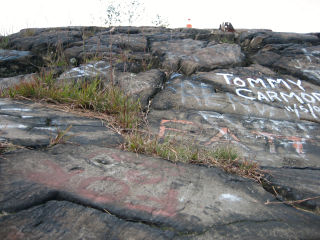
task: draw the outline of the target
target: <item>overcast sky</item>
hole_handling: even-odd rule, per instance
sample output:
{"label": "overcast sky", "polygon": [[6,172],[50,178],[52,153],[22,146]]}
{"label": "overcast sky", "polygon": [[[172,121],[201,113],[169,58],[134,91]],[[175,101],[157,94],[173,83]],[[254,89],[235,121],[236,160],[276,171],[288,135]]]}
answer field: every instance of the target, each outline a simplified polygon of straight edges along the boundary
{"label": "overcast sky", "polygon": [[[140,21],[136,21],[136,25],[151,25],[151,21],[157,13],[169,22],[169,27],[185,27],[187,23],[189,17],[194,28],[218,28],[221,22],[231,22],[235,28],[259,28],[270,29],[274,31],[299,32],[320,32],[320,16],[319,12],[320,8],[320,0],[208,0],[163,0],[159,1],[145,0],[140,0],[146,9],[140,13],[142,15]],[[106,0],[10,0],[6,0],[1,2],[0,15],[0,34],[10,34],[18,31],[23,28],[34,27],[45,27],[90,25],[103,26],[106,15]]]}

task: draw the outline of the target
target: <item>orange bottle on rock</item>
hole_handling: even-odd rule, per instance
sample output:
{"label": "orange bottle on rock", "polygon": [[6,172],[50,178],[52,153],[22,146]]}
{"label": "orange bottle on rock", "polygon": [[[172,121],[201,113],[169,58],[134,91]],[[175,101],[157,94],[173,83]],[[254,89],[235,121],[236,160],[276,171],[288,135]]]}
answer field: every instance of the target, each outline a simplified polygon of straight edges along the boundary
{"label": "orange bottle on rock", "polygon": [[189,17],[188,22],[186,26],[188,28],[192,28],[191,19]]}

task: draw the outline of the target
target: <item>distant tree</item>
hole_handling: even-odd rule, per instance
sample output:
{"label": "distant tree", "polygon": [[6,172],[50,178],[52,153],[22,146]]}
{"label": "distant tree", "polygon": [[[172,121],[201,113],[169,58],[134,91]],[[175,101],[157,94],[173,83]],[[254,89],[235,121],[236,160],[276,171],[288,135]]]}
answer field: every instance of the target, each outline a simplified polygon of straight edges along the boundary
{"label": "distant tree", "polygon": [[121,22],[120,17],[121,12],[120,11],[120,5],[119,3],[115,3],[115,1],[108,1],[107,4],[107,8],[106,13],[107,13],[105,21],[105,23],[107,26],[111,26],[116,25]]}
{"label": "distant tree", "polygon": [[163,27],[168,27],[169,25],[168,20],[164,18],[158,14],[157,13],[155,17],[152,21],[152,24],[156,26]]}
{"label": "distant tree", "polygon": [[146,15],[145,7],[143,3],[138,0],[106,0],[107,7],[106,14],[105,24],[108,26],[123,25],[136,25],[139,20],[143,17],[147,18],[147,20],[154,19],[150,22],[156,26],[161,26],[166,27],[169,25],[168,20],[162,17],[158,14],[153,18]]}
{"label": "distant tree", "polygon": [[108,0],[106,1],[107,5],[107,9],[106,11],[107,15],[105,20],[105,24],[109,26],[113,26],[119,24],[124,24],[131,25],[133,24],[140,18],[141,14],[144,10],[144,6],[137,0],[124,0],[120,1],[112,0]]}
{"label": "distant tree", "polygon": [[127,7],[127,11],[125,11],[125,16],[129,25],[131,25],[141,17],[141,13],[144,12],[145,8],[144,8],[143,4],[142,4],[137,0],[132,0],[128,2]]}

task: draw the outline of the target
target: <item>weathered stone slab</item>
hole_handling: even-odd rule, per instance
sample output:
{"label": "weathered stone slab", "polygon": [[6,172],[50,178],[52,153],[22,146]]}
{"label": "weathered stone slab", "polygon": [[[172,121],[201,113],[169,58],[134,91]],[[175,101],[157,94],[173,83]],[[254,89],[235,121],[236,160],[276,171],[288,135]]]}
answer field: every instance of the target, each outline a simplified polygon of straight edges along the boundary
{"label": "weathered stone slab", "polygon": [[0,235],[2,239],[124,239],[145,239],[149,238],[156,239],[171,239],[170,232],[165,232],[158,229],[150,227],[141,223],[128,222],[124,220],[118,219],[114,216],[110,215],[105,212],[86,207],[69,202],[63,201],[50,201],[38,206],[10,215],[0,217]]}
{"label": "weathered stone slab", "polygon": [[248,159],[258,162],[261,166],[288,167],[320,167],[319,156],[320,151],[319,138],[319,133],[320,129],[319,124],[314,123],[283,121],[232,114],[222,114],[210,111],[202,111],[188,110],[189,111],[166,110],[160,111],[154,110],[149,113],[149,121],[154,133],[161,138],[168,136],[173,136],[182,137],[185,141],[189,140],[201,146],[211,148],[221,145],[229,144],[238,149],[241,154]]}
{"label": "weathered stone slab", "polygon": [[[181,31],[175,31],[168,29],[163,29],[163,31],[156,30],[156,31],[145,32],[143,33],[147,38],[150,43],[155,42],[165,41],[174,40],[189,39],[202,40],[196,37],[197,36],[201,35],[195,34],[191,32]],[[207,35],[206,32],[205,35]]]}
{"label": "weathered stone slab", "polygon": [[166,84],[164,90],[155,97],[154,101],[153,108],[161,110],[180,108],[205,111],[214,111],[220,113],[228,113],[283,120],[306,120],[319,122],[320,116],[320,87],[290,76],[276,74],[269,70],[260,66],[250,66],[252,67],[214,70],[213,72],[195,74],[191,77],[184,77],[180,75],[173,75],[170,80]]}
{"label": "weathered stone slab", "polygon": [[181,65],[181,69],[187,76],[197,71],[206,71],[218,68],[222,68],[227,66],[232,67],[237,65],[241,65],[244,56],[241,52],[241,48],[235,44],[224,44],[220,44],[209,46],[205,48],[198,50],[191,56],[182,59]]}
{"label": "weathered stone slab", "polygon": [[113,68],[110,68],[110,66],[107,62],[103,61],[99,61],[81,65],[79,67],[73,68],[65,72],[58,77],[58,82],[63,83],[68,82],[74,83],[80,81],[91,81],[100,78],[102,79],[102,81],[106,86],[112,83],[121,88],[128,95],[140,100],[141,104],[145,107],[148,103],[148,100],[156,93],[161,89],[164,83],[165,78],[165,74],[161,71],[157,69],[154,69],[136,74],[129,72],[123,72],[117,71]]}
{"label": "weathered stone slab", "polygon": [[184,39],[182,40],[175,40],[156,42],[152,43],[151,48],[153,54],[163,56],[164,59],[162,65],[169,71],[176,71],[180,70],[187,75],[190,75],[196,71],[207,71],[228,66],[240,65],[244,57],[239,46],[235,44],[215,44],[215,43],[207,45],[207,43],[203,41],[188,39]]}
{"label": "weathered stone slab", "polygon": [[[281,204],[266,205],[267,200],[274,200],[273,196],[251,181],[225,174],[219,169],[170,163],[162,160],[124,152],[115,149],[103,148],[92,146],[81,147],[60,145],[47,152],[31,151],[26,150],[5,155],[0,161],[1,166],[0,183],[0,210],[8,212],[16,212],[37,205],[43,202],[57,199],[75,202],[83,205],[106,210],[112,214],[127,219],[168,227],[177,235],[182,234],[205,234],[216,229],[227,230],[231,225],[234,235],[239,231],[238,223],[251,223],[246,225],[244,236],[251,237],[255,234],[266,234],[265,238],[269,238],[280,232],[283,238],[287,238],[293,234],[298,238],[317,238],[320,234],[318,227],[320,222],[319,216],[299,211]],[[267,226],[269,222],[277,228],[267,231],[258,227],[262,222]],[[67,210],[56,210],[62,213]]]}
{"label": "weathered stone slab", "polygon": [[58,82],[67,83],[73,83],[78,81],[79,80],[88,80],[86,79],[92,80],[103,77],[106,77],[109,73],[110,75],[110,64],[104,61],[96,61],[98,62],[93,62],[85,64],[83,64],[77,67],[72,68],[62,73],[57,80]]}
{"label": "weathered stone slab", "polygon": [[32,51],[34,53],[42,54],[44,55],[58,47],[62,49],[66,48],[75,42],[81,41],[86,35],[92,36],[92,35],[101,31],[105,31],[105,28],[91,27],[63,27],[61,28],[38,28],[22,29],[19,33],[13,34],[9,36],[9,47],[13,49],[28,51]]}
{"label": "weathered stone slab", "polygon": [[0,49],[0,78],[15,76],[16,75],[30,73],[35,72],[39,69],[36,67],[40,67],[42,62],[40,58],[32,54],[31,52],[27,51],[6,50]]}
{"label": "weathered stone slab", "polygon": [[126,93],[134,98],[139,100],[143,107],[148,105],[148,100],[161,90],[164,84],[165,74],[161,71],[157,69],[153,69],[148,71],[137,74],[129,73],[122,73],[117,80],[120,88]]}
{"label": "weathered stone slab", "polygon": [[[292,239],[299,240],[301,236],[297,236],[297,232],[288,230],[284,233],[283,229],[278,227],[277,223],[271,220],[272,221],[253,221],[233,222],[229,224],[225,225],[221,225],[215,228],[210,229],[203,234],[197,235],[196,234],[188,239],[198,240],[219,239],[239,239],[237,240],[246,239],[264,239],[266,240],[271,238],[276,239]],[[302,226],[300,227],[305,227],[309,224],[306,222],[301,222]],[[310,236],[311,240],[313,237],[311,233],[306,234]],[[315,233],[315,238],[319,238],[318,237]],[[177,239],[184,239],[182,237]]]}
{"label": "weathered stone slab", "polygon": [[145,36],[138,34],[115,34],[105,31],[82,41],[75,42],[68,48],[63,52],[68,59],[72,58],[76,58],[82,61],[88,58],[96,56],[108,58],[111,56],[115,55],[114,59],[119,59],[124,58],[134,60],[136,60],[135,57],[139,52],[143,53],[147,52],[147,40]]}
{"label": "weathered stone slab", "polygon": [[320,178],[320,168],[268,168],[269,173],[266,179],[265,188],[270,192],[274,194],[279,199],[283,201],[297,201],[293,203],[293,204],[302,208],[313,211],[318,214],[320,213],[320,184],[319,186]]}
{"label": "weathered stone slab", "polygon": [[270,44],[309,44],[316,45],[320,44],[320,39],[316,35],[312,34],[302,34],[294,33],[280,32],[276,32],[261,30],[251,30],[247,31],[241,32],[239,40],[243,48],[250,52],[254,52],[264,47],[265,45]]}
{"label": "weathered stone slab", "polygon": [[4,90],[4,89],[12,87],[19,84],[19,83],[24,82],[30,82],[35,81],[33,80],[39,76],[35,73],[31,73],[33,74],[20,75],[12,77],[4,78],[0,78],[0,90]]}
{"label": "weathered stone slab", "polygon": [[151,48],[153,54],[164,57],[162,64],[164,68],[174,71],[176,71],[180,68],[180,64],[181,58],[190,55],[196,51],[196,50],[206,46],[206,43],[203,41],[194,40],[190,39],[185,39],[181,40],[173,40],[157,42],[152,43]]}
{"label": "weathered stone slab", "polygon": [[1,140],[7,140],[13,143],[21,146],[34,147],[34,148],[46,146],[49,144],[51,138],[55,138],[58,134],[59,131],[65,131],[69,126],[73,126],[66,134],[68,141],[79,144],[95,144],[101,146],[118,146],[122,141],[123,138],[110,129],[106,127],[102,121],[83,117],[61,111],[46,108],[46,107],[28,102],[14,101],[6,99],[0,99],[0,124]]}
{"label": "weathered stone slab", "polygon": [[267,46],[255,55],[253,56],[253,60],[258,63],[276,69],[290,73],[290,74],[307,80],[315,84],[320,85],[320,45],[314,46],[295,45],[287,48],[281,51],[275,51],[274,47],[272,46]]}

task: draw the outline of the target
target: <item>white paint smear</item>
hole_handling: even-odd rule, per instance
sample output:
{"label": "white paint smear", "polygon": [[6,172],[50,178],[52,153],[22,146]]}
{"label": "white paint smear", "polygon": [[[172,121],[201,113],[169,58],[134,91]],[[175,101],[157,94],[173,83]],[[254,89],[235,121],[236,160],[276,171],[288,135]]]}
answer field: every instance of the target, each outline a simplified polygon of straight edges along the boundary
{"label": "white paint smear", "polygon": [[41,130],[45,130],[54,131],[55,133],[56,129],[57,128],[51,127],[36,127],[33,129]]}
{"label": "white paint smear", "polygon": [[219,199],[223,200],[236,201],[241,201],[241,198],[238,197],[234,195],[227,193],[225,194],[221,194],[219,198]]}
{"label": "white paint smear", "polygon": [[219,113],[211,112],[210,113],[203,111],[199,111],[199,114],[207,121],[209,121],[209,118],[224,119],[223,115]]}
{"label": "white paint smear", "polygon": [[0,125],[0,129],[11,129],[16,128],[23,129],[27,128],[27,126],[22,124],[8,124],[6,125]]}
{"label": "white paint smear", "polygon": [[31,109],[27,109],[17,108],[4,108],[0,109],[0,110],[5,111],[16,111],[27,112],[31,111]]}

